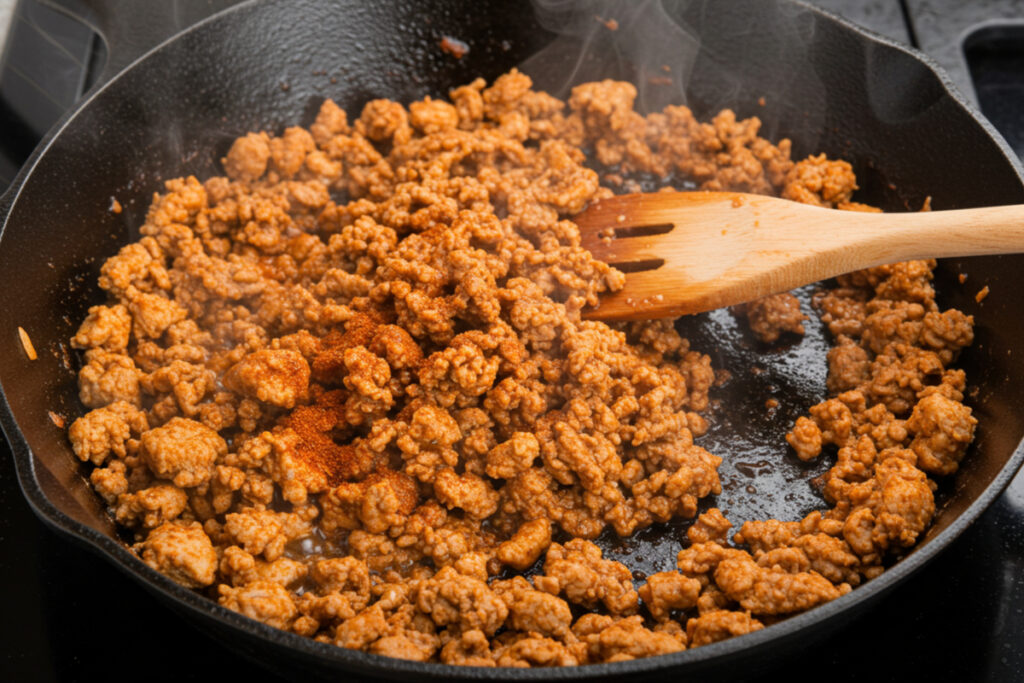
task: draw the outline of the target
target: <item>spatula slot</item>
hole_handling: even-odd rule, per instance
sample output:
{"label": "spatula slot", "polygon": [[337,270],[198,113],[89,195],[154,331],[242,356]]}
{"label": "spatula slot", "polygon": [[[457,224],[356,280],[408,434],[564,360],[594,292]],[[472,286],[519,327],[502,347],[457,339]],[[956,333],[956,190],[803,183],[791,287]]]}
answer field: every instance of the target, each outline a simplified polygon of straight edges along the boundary
{"label": "spatula slot", "polygon": [[649,259],[637,261],[633,261],[622,263],[609,263],[615,268],[624,273],[632,273],[645,271],[656,270],[665,264],[665,259]]}
{"label": "spatula slot", "polygon": [[676,226],[671,223],[662,223],[664,224],[645,225],[620,227],[614,228],[615,238],[654,236],[668,233]]}

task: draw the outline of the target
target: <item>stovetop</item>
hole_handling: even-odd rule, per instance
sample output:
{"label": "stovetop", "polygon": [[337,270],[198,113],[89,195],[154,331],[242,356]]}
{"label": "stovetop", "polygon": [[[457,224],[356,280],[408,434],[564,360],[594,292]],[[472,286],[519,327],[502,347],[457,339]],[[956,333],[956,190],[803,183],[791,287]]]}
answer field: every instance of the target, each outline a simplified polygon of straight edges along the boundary
{"label": "stovetop", "polygon": [[[229,652],[100,558],[46,528],[30,510],[17,485],[8,446],[0,438],[0,603],[6,616],[0,620],[0,681],[186,681],[230,677],[236,680],[284,680]],[[734,679],[754,681],[852,681],[961,680],[1006,683],[1024,680],[1024,477],[1023,471],[985,514],[935,560],[872,609],[811,649]],[[1019,155],[1024,156],[1024,4],[1016,0],[820,0],[816,3],[897,40],[920,47],[945,67],[963,92],[974,98]],[[101,44],[90,30],[33,0],[19,0],[0,62],[0,191],[6,188],[40,137],[83,92],[101,54]],[[1017,26],[995,20],[1017,19]]]}

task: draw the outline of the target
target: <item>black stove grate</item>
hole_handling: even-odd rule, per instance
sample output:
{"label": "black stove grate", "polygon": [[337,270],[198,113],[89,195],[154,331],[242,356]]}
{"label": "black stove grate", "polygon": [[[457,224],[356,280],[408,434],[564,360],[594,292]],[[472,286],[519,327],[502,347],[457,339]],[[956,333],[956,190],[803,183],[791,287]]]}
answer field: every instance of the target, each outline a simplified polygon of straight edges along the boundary
{"label": "black stove grate", "polygon": [[0,77],[0,192],[7,187],[43,135],[78,99],[86,88],[90,65],[102,43],[93,31],[78,21],[36,1],[21,1],[16,7],[8,33]]}
{"label": "black stove grate", "polygon": [[965,54],[979,104],[983,113],[1003,135],[1017,154],[1024,159],[1024,22],[1015,24],[986,26],[971,33],[964,42]]}

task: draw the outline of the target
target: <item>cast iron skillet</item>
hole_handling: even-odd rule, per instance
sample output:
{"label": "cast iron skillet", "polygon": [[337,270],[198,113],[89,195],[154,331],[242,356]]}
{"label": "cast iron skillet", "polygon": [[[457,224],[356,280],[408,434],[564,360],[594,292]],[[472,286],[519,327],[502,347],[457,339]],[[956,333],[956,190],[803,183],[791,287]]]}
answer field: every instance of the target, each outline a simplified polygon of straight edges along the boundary
{"label": "cast iron skillet", "polygon": [[[781,0],[666,2],[663,8],[625,3],[545,18],[543,26],[524,5],[496,0],[395,0],[391,2],[272,0],[248,2],[203,22],[135,61],[142,48],[163,38],[179,3],[146,3],[154,15],[120,18],[132,3],[93,1],[91,18],[106,35],[111,56],[106,75],[120,73],[88,97],[41,143],[0,206],[0,284],[6,293],[0,312],[0,384],[3,394],[0,421],[14,451],[19,481],[32,507],[47,523],[94,549],[226,644],[281,671],[412,679],[597,679],[728,672],[824,635],[916,571],[960,533],[1001,491],[1023,460],[1024,356],[1013,351],[1024,331],[1023,257],[990,257],[943,263],[937,276],[943,303],[977,315],[976,342],[960,362],[978,391],[969,397],[981,427],[961,471],[939,489],[940,511],[924,542],[880,578],[831,603],[746,636],[672,655],[613,664],[545,670],[476,669],[407,662],[336,648],[267,627],[227,610],[149,569],[128,552],[47,411],[72,419],[82,412],[76,398],[75,361],[66,344],[88,306],[103,300],[95,282],[101,262],[131,238],[161,180],[186,174],[211,175],[235,135],[310,121],[323,98],[330,96],[355,116],[368,98],[416,99],[483,76],[490,80],[518,63],[557,95],[569,84],[599,77],[627,78],[641,85],[643,102],[656,107],[684,96],[664,79],[685,84],[685,101],[704,118],[725,106],[763,118],[765,135],[792,137],[796,159],[818,150],[853,161],[863,187],[859,198],[892,210],[917,208],[928,194],[938,209],[1024,202],[1022,171],[1004,142],[922,55],[805,5]],[[785,449],[782,434],[795,417],[824,395],[825,337],[815,324],[804,341],[761,348],[722,311],[681,322],[696,348],[712,353],[716,366],[729,368],[737,377],[717,394],[723,404],[703,445],[727,459],[721,473],[727,489],[715,502],[735,524],[754,517],[796,518],[821,505],[808,481],[829,464],[800,465]],[[601,539],[607,553],[647,572],[671,568],[680,545],[679,525],[647,530],[629,540]],[[580,59],[580,38],[597,13],[619,19],[619,31],[601,30]],[[457,60],[437,47],[442,35],[464,40],[471,52]],[[29,362],[18,343],[17,326],[28,330],[40,357]],[[982,307],[971,296],[984,283],[993,291]],[[551,45],[554,36],[545,26],[566,27],[572,35]],[[622,44],[622,36],[643,34],[639,47]],[[772,396],[782,404],[773,415],[763,405]],[[125,207],[121,215],[109,211],[112,196]],[[969,290],[956,281],[959,272],[970,274]]]}

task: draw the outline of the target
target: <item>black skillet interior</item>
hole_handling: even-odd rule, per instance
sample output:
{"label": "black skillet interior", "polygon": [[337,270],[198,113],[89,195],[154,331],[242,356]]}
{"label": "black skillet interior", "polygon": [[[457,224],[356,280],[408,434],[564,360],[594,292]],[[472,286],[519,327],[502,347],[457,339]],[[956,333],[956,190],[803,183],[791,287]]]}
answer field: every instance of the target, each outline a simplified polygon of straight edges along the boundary
{"label": "black skillet interior", "polygon": [[[964,469],[943,486],[944,505],[925,545],[881,578],[842,599],[757,634],[665,658],[547,672],[454,669],[389,660],[333,648],[269,629],[218,607],[144,567],[124,550],[48,411],[73,419],[79,413],[73,360],[66,343],[89,306],[103,299],[95,283],[101,261],[134,236],[152,194],[166,177],[211,175],[235,135],[310,121],[323,98],[332,97],[355,117],[367,99],[386,97],[408,101],[522,65],[543,87],[564,96],[565,85],[602,77],[627,78],[639,84],[642,103],[653,107],[684,101],[705,118],[725,106],[762,119],[766,136],[793,138],[795,157],[821,151],[853,161],[863,188],[859,199],[893,210],[917,208],[929,194],[937,209],[1024,202],[1020,172],[991,128],[964,107],[929,66],[903,48],[878,40],[800,3],[762,0],[650,4],[589,4],[578,17],[550,13],[540,23],[524,5],[496,0],[399,0],[383,3],[280,0],[245,4],[185,33],[127,71],[90,99],[28,165],[32,169],[15,192],[0,243],[0,277],[6,293],[0,317],[8,342],[0,346],[0,375],[7,409],[2,417],[26,494],[42,518],[102,551],[177,607],[256,658],[323,672],[347,670],[373,676],[550,678],[620,676],[721,665],[723,658],[747,658],[778,651],[869,602],[939,550],[1003,487],[1023,455],[1015,454],[1023,432],[1020,356],[1010,353],[1023,331],[1024,301],[1012,295],[1022,271],[1018,256],[944,263],[938,276],[944,302],[977,315],[977,342],[962,361],[978,391],[970,400],[982,425]],[[786,451],[782,436],[793,419],[824,394],[825,338],[814,324],[807,338],[767,348],[742,333],[727,313],[717,312],[681,322],[695,346],[736,377],[717,393],[723,404],[703,445],[727,459],[721,473],[729,489],[715,502],[735,521],[770,516],[795,519],[819,504],[807,480],[829,464],[801,465]],[[624,543],[608,539],[609,551],[646,572],[671,567],[680,544],[678,529],[647,531]],[[471,51],[459,60],[438,48],[443,35],[466,41]],[[29,331],[40,359],[28,362],[18,342],[17,326]],[[984,283],[993,294],[980,305],[972,295]],[[544,26],[569,28],[572,35],[557,40]],[[120,215],[109,211],[112,197],[125,207]],[[620,22],[615,32],[593,16]],[[768,397],[781,402],[774,412],[764,406]],[[961,271],[970,276],[965,287],[954,277]]]}

